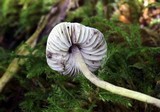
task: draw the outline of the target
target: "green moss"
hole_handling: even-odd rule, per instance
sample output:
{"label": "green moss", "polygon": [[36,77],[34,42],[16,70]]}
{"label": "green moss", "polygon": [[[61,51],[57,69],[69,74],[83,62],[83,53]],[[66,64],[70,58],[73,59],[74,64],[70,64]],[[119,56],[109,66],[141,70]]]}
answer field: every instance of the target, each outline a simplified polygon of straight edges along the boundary
{"label": "green moss", "polygon": [[[135,112],[140,109],[145,108],[144,104],[138,103],[134,101],[111,93],[98,88],[92,84],[80,74],[74,77],[63,76],[49,68],[46,62],[45,51],[45,44],[47,40],[45,36],[43,41],[42,39],[34,49],[30,49],[30,54],[26,56],[17,56],[14,52],[10,53],[3,50],[5,49],[0,49],[0,71],[4,72],[10,60],[14,58],[26,58],[28,61],[24,65],[20,65],[21,69],[14,78],[11,88],[16,87],[21,91],[20,93],[16,92],[16,94],[20,94],[22,96],[14,108],[20,111],[29,112],[75,112],[82,112],[105,111],[102,109],[107,107],[107,110],[114,109],[114,111],[118,110],[122,111],[127,110],[126,112],[132,111]],[[117,21],[111,20],[106,19],[102,9],[103,3],[101,0],[92,4],[94,0],[91,3],[86,1],[85,0],[84,4],[77,9],[69,12],[65,21],[71,21],[80,22],[85,25],[97,28],[103,33],[108,45],[108,50],[105,58],[102,63],[102,65],[99,70],[96,71],[95,74],[102,79],[112,83],[116,85],[120,86],[145,93],[149,95],[154,95],[155,91],[156,81],[160,79],[160,65],[159,61],[160,47],[148,47],[142,45],[142,37],[138,23],[134,24],[124,24]],[[45,13],[45,11],[49,9],[45,6],[43,6],[44,1],[38,2],[32,5],[26,1],[21,0],[21,4],[24,4],[20,7],[20,11],[11,12],[5,5],[9,0],[3,4],[3,17],[0,17],[0,21],[4,21],[4,20],[9,12],[12,16],[5,21],[6,23],[0,25],[0,27],[5,27],[2,33],[6,33],[10,29],[7,25],[12,22],[16,23],[18,21],[17,30],[21,32],[21,29],[30,27],[32,28],[36,26],[37,22],[40,18]],[[10,96],[15,95],[13,91],[5,90],[4,95],[0,95],[0,104],[7,102],[7,98]],[[38,7],[46,7],[43,9],[39,9]],[[2,111],[6,109],[5,107],[2,107]],[[16,35],[17,31],[12,34]],[[13,16],[15,13],[19,15]],[[5,62],[7,58],[8,62]],[[18,16],[18,20],[16,19]],[[26,29],[26,33],[28,33]],[[41,14],[38,16],[36,15]]]}

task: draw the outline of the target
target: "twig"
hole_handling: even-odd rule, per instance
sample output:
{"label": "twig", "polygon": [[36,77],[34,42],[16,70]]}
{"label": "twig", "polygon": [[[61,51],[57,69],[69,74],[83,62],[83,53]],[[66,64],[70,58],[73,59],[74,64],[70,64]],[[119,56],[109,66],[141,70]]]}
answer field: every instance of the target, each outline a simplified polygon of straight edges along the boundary
{"label": "twig", "polygon": [[[40,21],[40,23],[35,32],[26,42],[19,47],[16,53],[19,55],[28,55],[29,53],[28,48],[27,50],[26,46],[30,46],[32,48],[36,45],[35,42],[39,36],[39,35],[45,27],[47,23],[48,17],[47,15],[46,17],[41,20],[43,21]],[[3,89],[7,82],[9,82],[9,81],[19,69],[20,68],[19,64],[23,64],[25,61],[25,59],[20,59],[16,58],[12,60],[8,67],[6,71],[0,79],[0,91],[1,93]]]}
{"label": "twig", "polygon": [[[24,56],[29,54],[29,52],[26,48],[26,46],[31,46],[29,47],[34,48],[36,41],[39,37],[40,34],[42,38],[44,35],[48,35],[49,31],[58,23],[62,21],[65,17],[70,8],[74,6],[71,6],[78,1],[74,0],[75,1],[70,0],[61,0],[58,4],[52,7],[50,12],[39,22],[39,26],[37,28],[35,32],[24,44],[20,46],[16,53],[18,54],[16,55],[22,55]],[[0,93],[1,93],[4,87],[14,75],[15,74],[17,73],[20,67],[18,66],[24,64],[26,60],[24,59],[20,59],[16,58],[12,60],[8,67],[6,71],[3,75],[0,80]],[[46,30],[43,30],[44,29]]]}

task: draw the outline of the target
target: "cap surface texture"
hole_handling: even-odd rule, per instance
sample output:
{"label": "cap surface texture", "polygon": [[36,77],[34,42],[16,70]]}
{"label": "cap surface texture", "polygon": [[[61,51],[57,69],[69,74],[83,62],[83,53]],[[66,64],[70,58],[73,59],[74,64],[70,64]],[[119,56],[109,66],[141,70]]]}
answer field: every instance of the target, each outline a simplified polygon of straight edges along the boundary
{"label": "cap surface texture", "polygon": [[74,48],[78,48],[84,60],[90,71],[92,71],[92,72],[98,69],[101,64],[101,62],[105,55],[107,50],[106,46],[107,46],[102,33],[98,30],[94,28],[84,26],[84,25],[77,23],[61,22],[63,23],[60,23],[53,28],[48,37],[46,51],[46,57],[48,65],[54,70],[55,70],[65,75],[70,74],[70,75],[74,75],[79,72],[79,70],[77,66],[75,61],[75,57],[73,52],[75,52]]}

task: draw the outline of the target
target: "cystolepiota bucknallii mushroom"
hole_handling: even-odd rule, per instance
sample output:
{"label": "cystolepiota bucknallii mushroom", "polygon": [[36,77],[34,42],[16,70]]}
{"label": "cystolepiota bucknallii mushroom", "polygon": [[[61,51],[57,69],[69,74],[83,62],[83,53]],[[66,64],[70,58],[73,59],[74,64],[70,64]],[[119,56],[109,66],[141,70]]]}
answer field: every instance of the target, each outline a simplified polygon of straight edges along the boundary
{"label": "cystolepiota bucknallii mushroom", "polygon": [[54,70],[55,70],[65,75],[70,74],[70,75],[74,75],[77,73],[82,72],[85,77],[94,84],[99,87],[109,91],[115,94],[138,100],[143,102],[152,104],[158,107],[160,107],[160,100],[158,99],[142,93],[131,90],[121,87],[116,86],[112,84],[102,80],[96,77],[92,72],[98,69],[100,65],[103,58],[105,57],[107,49],[106,41],[105,40],[102,33],[98,30],[94,28],[88,27],[85,26],[78,23],[76,23],[62,22],[54,27],[50,33],[48,38],[46,50],[46,56],[48,65]]}

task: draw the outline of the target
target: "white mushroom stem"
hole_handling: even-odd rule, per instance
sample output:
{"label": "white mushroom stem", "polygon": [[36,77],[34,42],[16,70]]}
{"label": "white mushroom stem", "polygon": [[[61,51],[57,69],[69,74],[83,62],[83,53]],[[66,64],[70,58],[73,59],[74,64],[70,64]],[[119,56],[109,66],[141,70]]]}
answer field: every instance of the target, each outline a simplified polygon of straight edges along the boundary
{"label": "white mushroom stem", "polygon": [[90,71],[85,63],[81,54],[80,50],[77,47],[73,49],[74,57],[75,55],[75,60],[77,64],[77,66],[86,78],[90,81],[97,86],[113,93],[116,94],[127,97],[133,99],[141,101],[147,103],[154,105],[160,108],[160,100],[158,99],[145,94],[131,90],[121,87],[116,86],[110,83],[104,81],[98,78]]}

